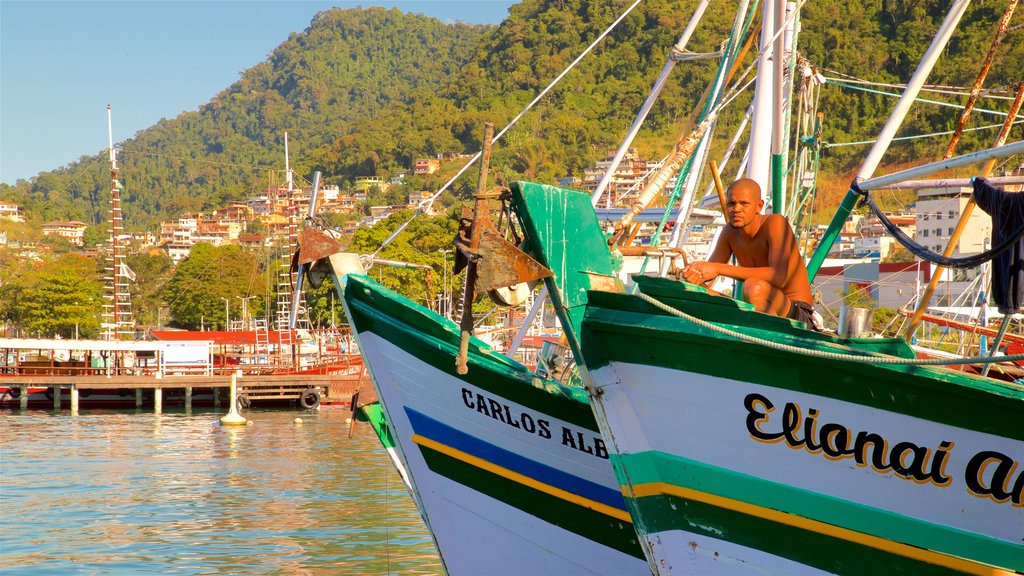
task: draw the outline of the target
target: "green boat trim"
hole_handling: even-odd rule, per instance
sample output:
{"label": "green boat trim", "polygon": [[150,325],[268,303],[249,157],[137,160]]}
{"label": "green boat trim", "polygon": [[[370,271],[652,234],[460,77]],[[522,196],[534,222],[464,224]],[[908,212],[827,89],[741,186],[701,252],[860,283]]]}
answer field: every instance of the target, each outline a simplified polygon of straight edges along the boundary
{"label": "green boat trim", "polygon": [[644,533],[649,538],[659,533],[679,529],[727,541],[837,574],[1010,574],[995,567],[890,541],[812,521],[774,510],[677,487],[661,489],[660,494],[636,498],[631,503],[639,517],[644,518]]}
{"label": "green boat trim", "polygon": [[[804,527],[900,555],[918,558],[906,548],[929,551],[940,556],[924,555],[940,565],[958,558],[973,558],[971,565],[1005,566],[1024,572],[1024,559],[1019,546],[1002,540],[905,516],[842,499],[787,485],[661,452],[649,452],[618,455],[619,465],[629,470],[632,485],[621,487],[627,498],[640,499],[667,496],[700,501],[800,528]],[[666,518],[657,520],[657,526],[678,521]],[[660,511],[658,515],[672,515]]]}
{"label": "green boat trim", "polygon": [[[499,394],[526,407],[550,414],[558,414],[562,420],[597,433],[597,427],[585,390],[539,379],[523,365],[493,351],[483,342],[473,338],[470,345],[470,369],[466,375],[457,375],[454,359],[458,353],[459,335],[454,323],[382,286],[377,285],[362,275],[348,275],[345,290],[345,296],[352,314],[351,323],[388,341],[402,343],[402,347],[437,369],[483,390]],[[526,386],[520,385],[525,381],[532,385]],[[390,314],[381,314],[384,309]]]}
{"label": "green boat trim", "polygon": [[379,402],[373,402],[357,409],[356,414],[356,420],[369,423],[375,434],[385,449],[391,449],[395,447],[396,443],[386,419],[383,409]]}
{"label": "green boat trim", "polygon": [[[449,479],[583,537],[641,559],[645,558],[627,514],[536,481],[424,437],[414,435],[413,440],[417,443],[427,464],[432,471]],[[623,531],[629,531],[628,537],[623,538]]]}
{"label": "green boat trim", "polygon": [[[1024,399],[1024,387],[941,368],[894,365],[877,366],[850,362],[846,363],[779,351],[733,339],[666,313],[634,296],[590,292],[591,304],[583,326],[582,343],[591,371],[614,361],[656,366],[819,395],[967,429],[1024,441],[1024,428],[1019,425],[1020,410]],[[864,354],[858,350],[839,344],[780,333],[759,325],[757,315],[751,314],[751,324],[738,327],[746,334],[803,348],[851,354]],[[843,376],[839,378],[823,378],[825,374],[833,373],[840,364]],[[701,304],[692,304],[687,312],[702,316]],[[625,340],[642,343],[636,346],[621,346],[613,344]],[[973,406],[973,410],[952,410],[949,406]],[[614,334],[614,338],[595,336],[597,332]]]}

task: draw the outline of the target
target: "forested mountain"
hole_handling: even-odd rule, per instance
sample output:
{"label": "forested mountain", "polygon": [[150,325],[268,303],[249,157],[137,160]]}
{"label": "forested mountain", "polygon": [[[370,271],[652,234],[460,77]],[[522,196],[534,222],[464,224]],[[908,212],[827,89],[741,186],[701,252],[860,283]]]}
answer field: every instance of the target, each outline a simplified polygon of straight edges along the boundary
{"label": "forested mountain", "polygon": [[[190,211],[211,209],[261,190],[268,182],[269,170],[283,168],[283,132],[288,131],[293,168],[301,176],[322,169],[326,182],[343,184],[356,176],[389,175],[421,156],[478,150],[484,120],[502,127],[628,5],[624,0],[526,0],[512,7],[508,19],[498,26],[446,24],[427,17],[378,8],[323,11],[306,30],[291,37],[208,104],[159,123],[120,145],[124,206],[130,228],[151,227],[157,220]],[[647,0],[638,8],[496,147],[491,163],[498,178],[528,177],[548,181],[563,175],[578,175],[621,139],[692,11],[695,1]],[[948,0],[850,0],[846,2],[809,2],[804,6],[798,50],[822,69],[874,81],[895,83],[908,79],[948,8]],[[105,156],[97,155],[12,186],[0,185],[0,198],[18,203],[37,219],[73,218],[96,224],[106,218],[109,175]],[[714,72],[714,60],[680,63],[638,141],[642,154],[662,157]],[[972,4],[930,83],[969,87],[976,76],[1006,2],[986,0]],[[894,98],[828,86],[822,94],[826,142],[870,139],[885,120]],[[1024,42],[1018,29],[1005,40],[985,86],[1005,86],[1020,81],[1024,62]],[[715,51],[732,22],[734,4],[713,3],[690,47],[694,51]],[[954,108],[917,107],[903,133],[927,133],[951,128],[958,112]],[[893,160],[935,156],[945,140],[940,138],[895,145]],[[826,149],[824,160],[833,171],[843,170],[865,153],[862,147]],[[992,141],[995,131],[965,135],[963,148]],[[721,121],[732,124],[745,105],[741,97]],[[973,125],[999,123],[999,117],[974,115]],[[931,94],[931,98],[959,104],[963,96]],[[1005,110],[1006,101],[982,100],[981,106]],[[455,192],[469,190],[472,180],[468,174]],[[1010,139],[1021,139],[1019,127]]]}

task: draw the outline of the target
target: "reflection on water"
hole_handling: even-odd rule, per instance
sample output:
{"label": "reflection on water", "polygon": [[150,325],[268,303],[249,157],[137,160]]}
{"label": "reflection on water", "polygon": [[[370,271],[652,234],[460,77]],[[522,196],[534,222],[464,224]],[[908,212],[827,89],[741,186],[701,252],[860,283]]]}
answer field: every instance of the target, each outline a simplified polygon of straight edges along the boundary
{"label": "reflection on water", "polygon": [[[348,439],[347,410],[326,409],[318,413],[255,410],[246,414],[256,426],[224,429],[215,424],[219,414],[208,412],[151,414],[147,413],[87,412],[79,416],[33,412],[0,413],[0,568],[4,574],[270,574],[293,575],[360,574],[436,574],[442,571],[435,548],[409,496],[369,427],[363,424]],[[305,423],[297,427],[292,420],[301,415]]]}

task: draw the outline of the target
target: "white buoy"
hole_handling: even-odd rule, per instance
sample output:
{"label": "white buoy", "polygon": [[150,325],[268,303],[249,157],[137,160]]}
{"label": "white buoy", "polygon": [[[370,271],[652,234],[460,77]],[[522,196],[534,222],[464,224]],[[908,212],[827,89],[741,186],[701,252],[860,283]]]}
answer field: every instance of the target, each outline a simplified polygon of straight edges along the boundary
{"label": "white buoy", "polygon": [[345,424],[351,424],[352,420],[351,418],[346,418],[345,420]]}
{"label": "white buoy", "polygon": [[303,420],[300,418],[295,418],[294,420],[294,424],[297,425],[301,425],[303,424]]}
{"label": "white buoy", "polygon": [[243,426],[252,424],[247,419],[238,414],[237,409],[237,372],[231,374],[230,385],[230,408],[229,413],[220,419],[221,426]]}

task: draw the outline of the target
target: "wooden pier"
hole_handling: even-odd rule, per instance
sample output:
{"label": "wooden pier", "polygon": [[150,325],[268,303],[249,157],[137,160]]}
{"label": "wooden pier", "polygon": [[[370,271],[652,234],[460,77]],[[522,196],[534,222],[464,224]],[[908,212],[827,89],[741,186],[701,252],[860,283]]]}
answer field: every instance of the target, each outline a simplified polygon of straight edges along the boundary
{"label": "wooden pier", "polygon": [[0,406],[28,408],[30,395],[35,394],[33,402],[37,407],[43,390],[47,402],[52,401],[54,409],[61,409],[65,391],[69,394],[71,411],[77,413],[83,394],[105,393],[103,402],[126,403],[134,390],[136,408],[142,408],[144,396],[151,397],[155,412],[162,412],[165,390],[175,390],[174,401],[180,401],[183,392],[185,409],[191,408],[195,391],[202,394],[202,400],[220,405],[222,390],[229,388],[232,375],[237,375],[239,406],[247,409],[253,402],[296,401],[305,408],[317,407],[321,402],[349,404],[364,374],[361,359],[356,353],[332,358],[318,356],[319,362],[300,367],[296,357],[292,364],[281,366],[267,347],[244,349],[208,341],[170,342],[138,341],[131,342],[64,340],[24,340],[0,339]]}
{"label": "wooden pier", "polygon": [[[184,392],[186,410],[192,407],[193,391],[199,389],[212,390],[215,406],[220,404],[221,391],[229,389],[231,377],[226,375],[210,375],[163,377],[152,375],[85,376],[75,375],[17,375],[0,377],[0,387],[19,390],[18,399],[20,409],[27,409],[30,390],[44,388],[52,391],[53,409],[61,410],[65,390],[69,393],[71,412],[78,412],[80,403],[80,391],[114,391],[135,390],[135,407],[142,407],[142,390],[152,390],[154,411],[160,414],[163,403],[163,391],[168,390],[180,390]],[[259,375],[247,375],[237,379],[239,397],[247,399],[246,406],[253,400],[302,400],[303,395],[315,391],[317,395],[317,405],[321,399],[333,404],[348,404],[359,386],[361,374],[323,375],[293,374]]]}

